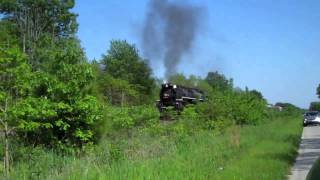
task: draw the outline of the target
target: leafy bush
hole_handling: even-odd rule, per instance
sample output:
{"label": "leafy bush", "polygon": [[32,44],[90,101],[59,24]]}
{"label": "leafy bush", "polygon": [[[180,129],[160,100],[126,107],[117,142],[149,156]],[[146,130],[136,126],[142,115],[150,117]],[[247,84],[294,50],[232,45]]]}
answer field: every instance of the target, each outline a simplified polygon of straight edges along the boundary
{"label": "leafy bush", "polygon": [[91,96],[86,88],[90,83],[93,78],[92,70],[88,64],[84,62],[81,56],[75,54],[78,50],[73,50],[71,45],[66,52],[59,49],[55,49],[54,60],[50,66],[52,68],[50,72],[38,71],[32,71],[22,53],[17,49],[13,51],[9,50],[0,54],[4,56],[0,61],[1,65],[5,65],[9,67],[0,70],[1,77],[5,77],[8,75],[13,78],[9,81],[0,81],[4,84],[1,85],[0,94],[11,92],[10,97],[11,102],[10,107],[5,114],[11,126],[15,126],[17,134],[24,143],[30,145],[44,145],[50,147],[62,147],[67,146],[76,147],[80,147],[88,143],[92,143],[95,138],[96,133],[94,127],[100,118],[100,106],[97,102],[95,97]]}
{"label": "leafy bush", "polygon": [[99,93],[101,93],[108,102],[113,105],[122,105],[120,106],[129,105],[133,105],[138,103],[138,92],[133,85],[129,84],[130,83],[125,80],[119,79],[114,78],[110,75],[106,73],[102,73],[99,78],[98,85]]}
{"label": "leafy bush", "polygon": [[303,110],[296,106],[290,103],[287,103],[279,102],[275,104],[275,106],[282,107],[282,110],[281,115],[293,116],[301,114],[303,111]]}
{"label": "leafy bush", "polygon": [[194,107],[185,109],[179,119],[183,119],[183,121],[190,121],[193,127],[197,127],[199,125],[207,129],[217,130],[218,132],[224,130],[228,126],[235,123],[239,125],[250,124],[257,124],[266,117],[267,102],[263,97],[261,93],[255,90],[250,91],[246,88],[245,90],[233,89],[233,79],[228,80],[224,75],[217,72],[209,72],[207,76],[204,80],[198,77],[192,76],[187,78],[182,74],[177,74],[169,78],[171,82],[184,85],[190,87],[195,87],[201,89],[206,92],[207,97],[205,103],[199,103]]}
{"label": "leafy bush", "polygon": [[266,115],[266,101],[262,98],[256,95],[256,93],[252,91],[222,91],[213,91],[208,100],[204,103],[202,103],[197,106],[197,111],[204,122],[206,128],[211,129],[222,130],[231,124],[235,123],[239,125],[248,124],[258,124]]}
{"label": "leafy bush", "polygon": [[101,63],[105,65],[105,71],[113,77],[117,79],[121,79],[127,81],[129,84],[134,86],[137,91],[142,93],[139,94],[141,102],[148,102],[147,98],[141,99],[145,96],[142,95],[151,95],[154,84],[154,80],[152,76],[152,71],[148,64],[148,62],[141,57],[137,48],[133,45],[124,40],[114,40],[110,42],[110,47],[108,50],[106,55],[103,55],[103,60],[102,58]]}
{"label": "leafy bush", "polygon": [[156,123],[159,119],[159,113],[155,107],[145,106],[120,107],[118,107],[108,106],[105,118],[106,123],[111,122],[113,127],[117,129],[130,129],[136,126],[142,125],[147,126]]}

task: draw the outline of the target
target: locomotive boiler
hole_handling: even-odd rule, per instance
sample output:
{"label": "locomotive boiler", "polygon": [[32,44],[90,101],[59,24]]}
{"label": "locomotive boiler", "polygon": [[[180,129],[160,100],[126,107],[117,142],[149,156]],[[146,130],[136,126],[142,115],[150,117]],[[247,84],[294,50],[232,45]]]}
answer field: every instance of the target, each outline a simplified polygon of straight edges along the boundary
{"label": "locomotive boiler", "polygon": [[204,92],[196,88],[192,88],[173,84],[169,83],[163,83],[160,92],[160,98],[157,102],[157,106],[160,112],[163,112],[166,108],[171,106],[172,107],[179,112],[181,112],[186,105],[189,104],[197,104],[195,103],[204,101],[205,97]]}

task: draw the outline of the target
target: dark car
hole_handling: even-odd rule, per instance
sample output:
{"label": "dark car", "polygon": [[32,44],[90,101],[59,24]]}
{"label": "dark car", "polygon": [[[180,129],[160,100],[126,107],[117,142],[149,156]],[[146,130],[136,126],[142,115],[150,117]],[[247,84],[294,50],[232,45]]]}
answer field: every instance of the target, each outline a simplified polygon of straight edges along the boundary
{"label": "dark car", "polygon": [[304,115],[303,122],[303,126],[318,124],[320,124],[320,113],[317,111],[308,111],[310,112],[306,112]]}

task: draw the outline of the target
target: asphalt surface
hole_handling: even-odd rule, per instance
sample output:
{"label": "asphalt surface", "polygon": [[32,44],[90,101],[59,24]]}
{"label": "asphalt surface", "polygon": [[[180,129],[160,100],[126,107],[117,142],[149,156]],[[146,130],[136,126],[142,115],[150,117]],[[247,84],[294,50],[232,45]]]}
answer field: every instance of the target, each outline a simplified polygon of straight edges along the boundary
{"label": "asphalt surface", "polygon": [[309,171],[314,163],[320,156],[320,126],[308,126],[303,129],[303,133],[301,138],[301,142],[299,150],[299,154],[293,167],[292,166],[291,175],[289,175],[289,180],[305,180]]}

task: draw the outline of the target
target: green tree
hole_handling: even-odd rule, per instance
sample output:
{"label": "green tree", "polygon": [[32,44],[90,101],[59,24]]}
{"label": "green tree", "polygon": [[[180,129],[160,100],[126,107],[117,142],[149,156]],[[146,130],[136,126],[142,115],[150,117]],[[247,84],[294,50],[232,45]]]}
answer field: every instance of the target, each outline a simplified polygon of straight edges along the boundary
{"label": "green tree", "polygon": [[187,77],[180,73],[173,75],[169,77],[169,82],[180,85],[188,87],[197,88],[203,90],[205,92],[209,93],[212,89],[212,87],[204,80],[200,77],[197,77],[193,75],[191,75],[188,77]]}
{"label": "green tree", "polygon": [[317,88],[317,94],[320,99],[320,83]]}
{"label": "green tree", "polygon": [[280,107],[282,107],[284,112],[289,115],[297,114],[302,112],[302,110],[298,107],[290,103],[278,102],[275,105],[275,106]]}
{"label": "green tree", "polygon": [[109,103],[113,105],[120,105],[122,106],[130,104],[134,104],[139,101],[138,100],[138,94],[139,94],[127,81],[120,79],[113,78],[112,76],[105,73],[99,81],[99,90],[104,96]]}
{"label": "green tree", "polygon": [[198,105],[197,107],[197,111],[200,115],[201,119],[205,123],[205,127],[211,129],[223,130],[226,127],[232,124],[244,125],[245,124],[257,124],[263,120],[266,115],[267,101],[260,96],[261,93],[255,90],[251,91],[248,89],[244,91],[243,90],[233,91],[222,91],[218,89],[213,88],[208,94],[209,98],[205,102]]}
{"label": "green tree", "polygon": [[152,70],[148,65],[147,61],[141,58],[138,51],[134,45],[132,45],[125,41],[121,40],[112,41],[109,49],[106,55],[103,55],[102,64],[106,65],[105,66],[105,71],[109,74],[115,78],[124,80],[130,83],[138,91],[142,94],[151,95],[154,84],[154,79],[152,76]]}
{"label": "green tree", "polygon": [[28,83],[31,79],[31,69],[27,63],[26,56],[22,54],[18,48],[12,48],[8,49],[0,49],[0,116],[1,128],[4,132],[4,164],[5,172],[8,177],[9,173],[9,136],[14,129],[19,127],[20,119],[12,118],[11,113],[12,110],[21,99],[27,96],[31,88],[29,83]]}
{"label": "green tree", "polygon": [[15,117],[19,119],[23,122],[20,129],[24,136],[21,136],[26,143],[35,145],[42,144],[49,146],[57,146],[61,148],[66,146],[80,147],[95,140],[95,124],[100,120],[100,107],[95,97],[90,95],[90,85],[94,78],[94,74],[91,65],[86,62],[82,49],[79,49],[78,42],[72,39],[60,40],[57,45],[47,50],[47,56],[53,59],[46,65],[51,69],[46,72],[42,71],[34,72],[34,77],[30,83],[32,86],[32,93],[29,97],[18,103],[14,113]]}
{"label": "green tree", "polygon": [[188,77],[187,77],[183,74],[181,73],[177,73],[179,74],[175,74],[169,77],[169,82],[171,83],[180,85],[190,87],[196,87],[197,85],[198,80],[199,80],[196,76],[192,75],[191,75]]}
{"label": "green tree", "polygon": [[310,111],[320,111],[320,102],[311,102],[309,108]]}
{"label": "green tree", "polygon": [[253,96],[254,96],[258,99],[265,101],[266,101],[263,96],[262,93],[256,90],[252,90],[248,92]]}
{"label": "green tree", "polygon": [[229,90],[233,88],[233,79],[229,79],[229,80],[222,74],[216,71],[217,72],[209,72],[206,77],[205,79],[208,83],[211,86],[216,89],[221,90]]}
{"label": "green tree", "polygon": [[[41,144],[50,147],[80,147],[94,141],[96,137],[96,132],[94,127],[99,120],[101,111],[100,106],[95,97],[91,96],[91,83],[94,79],[94,73],[92,67],[87,61],[78,39],[74,38],[77,28],[76,15],[69,10],[74,6],[74,0],[55,0],[51,1],[39,0],[0,0],[0,13],[4,16],[0,23],[0,32],[5,33],[0,35],[0,39],[4,41],[5,45],[0,45],[1,55],[1,74],[8,74],[9,69],[13,79],[7,82],[6,86],[0,88],[11,87],[8,89],[1,89],[1,97],[6,97],[1,104],[13,104],[15,105],[5,106],[11,108],[5,108],[6,113],[1,115],[5,121],[16,122],[15,127],[17,127],[15,131],[20,140],[27,145],[37,146]],[[13,43],[21,46],[21,53],[18,49],[12,50],[7,50]],[[7,95],[9,91],[13,96]],[[24,69],[18,68],[25,65]],[[14,103],[3,103],[9,101]],[[8,63],[9,60],[15,63]],[[18,73],[17,70],[24,71]],[[26,92],[24,95],[18,94]],[[20,77],[25,79],[19,80]]]}
{"label": "green tree", "polygon": [[59,62],[62,61],[68,64],[74,64],[83,63],[88,64],[83,50],[81,47],[80,42],[78,39],[74,38],[63,38],[56,40],[52,40],[52,36],[43,36],[43,38],[38,42],[39,46],[39,47],[34,50],[34,56],[38,58],[37,59],[38,66],[37,70],[40,70],[48,72],[52,74],[56,74],[56,71],[58,67],[61,63]]}
{"label": "green tree", "polygon": [[19,43],[17,34],[18,34],[15,24],[9,21],[5,20],[1,20],[0,23],[0,48],[7,48],[7,49],[12,47],[16,47]]}
{"label": "green tree", "polygon": [[39,47],[38,42],[45,36],[51,36],[53,41],[54,38],[62,38],[73,37],[77,29],[78,25],[76,21],[76,14],[70,11],[74,6],[74,0],[54,0],[50,1],[40,0],[0,0],[0,13],[4,14],[4,19],[11,22],[15,25],[23,52],[27,53],[29,56],[29,63],[37,70],[39,63],[37,58],[34,54],[35,49]]}

